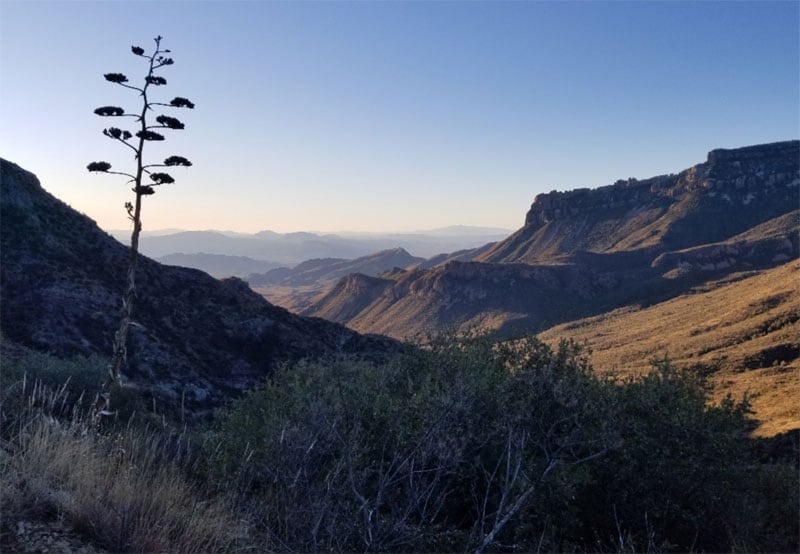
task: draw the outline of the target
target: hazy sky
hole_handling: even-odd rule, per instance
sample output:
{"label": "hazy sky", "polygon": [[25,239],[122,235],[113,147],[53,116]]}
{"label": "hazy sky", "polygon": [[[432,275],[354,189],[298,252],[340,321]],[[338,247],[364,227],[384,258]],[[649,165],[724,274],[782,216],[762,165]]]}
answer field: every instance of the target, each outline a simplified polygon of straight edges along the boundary
{"label": "hazy sky", "polygon": [[194,111],[174,111],[187,125],[144,155],[153,162],[175,153],[192,159],[194,167],[173,172],[177,182],[145,200],[144,228],[259,230],[411,230],[458,224],[519,228],[536,193],[602,185],[633,176],[642,178],[682,169],[704,160],[707,150],[797,138],[800,133],[800,2],[583,2],[565,3],[535,2],[41,2],[0,0],[0,155],[37,174],[46,189],[110,230],[128,226],[122,204],[132,196],[122,178],[87,173],[87,162],[105,159],[123,171],[133,166],[129,152],[100,134],[103,127],[125,121],[98,118],[91,111],[102,104],[136,109],[136,94],[104,81],[102,73],[123,71],[134,82],[142,80],[144,63],[129,52],[133,43],[149,50],[159,33],[177,63],[161,72],[170,84],[162,88],[164,100],[183,95],[197,103]]}

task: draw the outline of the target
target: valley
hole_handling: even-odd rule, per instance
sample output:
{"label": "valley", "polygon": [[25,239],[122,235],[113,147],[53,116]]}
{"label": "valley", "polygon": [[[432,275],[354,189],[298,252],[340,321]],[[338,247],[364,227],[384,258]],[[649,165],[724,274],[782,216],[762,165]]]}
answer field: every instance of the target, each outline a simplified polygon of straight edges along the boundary
{"label": "valley", "polygon": [[[163,402],[187,401],[197,413],[208,412],[232,394],[239,394],[285,361],[350,353],[374,358],[402,348],[401,342],[445,329],[492,331],[499,340],[539,333],[551,345],[566,337],[588,345],[596,371],[624,376],[646,370],[651,356],[668,355],[680,365],[708,372],[716,398],[750,392],[762,435],[776,434],[800,426],[800,415],[790,403],[777,401],[797,393],[800,352],[797,335],[800,198],[799,141],[711,151],[706,161],[676,174],[617,182],[606,187],[537,195],[525,218],[525,226],[505,238],[458,251],[421,258],[398,246],[355,257],[322,256],[286,266],[245,256],[256,246],[275,240],[288,249],[287,237],[268,232],[245,236],[217,233],[170,233],[146,237],[144,250],[194,244],[195,254],[160,254],[182,266],[201,261],[218,269],[237,267],[243,278],[215,279],[198,270],[142,260],[139,280],[148,293],[138,301],[141,310],[131,336],[133,357],[127,372],[131,384]],[[111,324],[122,281],[126,248],[43,190],[33,175],[3,161],[2,318],[4,339],[64,356],[104,353],[110,341]],[[483,238],[482,230],[458,228],[439,233],[445,241]],[[318,236],[306,233],[288,237],[325,252],[329,246]]]}
{"label": "valley", "polygon": [[484,327],[509,337],[523,332],[538,332],[556,324],[601,313],[634,303],[653,304],[684,293],[700,284],[734,272],[767,269],[798,257],[800,218],[800,178],[798,174],[797,141],[710,152],[707,161],[679,173],[640,180],[621,181],[606,187],[538,195],[526,217],[526,225],[504,240],[439,263],[375,276],[348,276],[301,313],[337,321],[362,332],[376,332],[403,339],[443,327]]}
{"label": "valley", "polygon": [[770,436],[799,427],[800,418],[795,399],[800,398],[800,268],[797,264],[800,226],[800,180],[798,176],[797,141],[709,153],[708,161],[676,174],[641,180],[621,181],[607,187],[541,195],[534,201],[523,228],[498,243],[380,272],[361,272],[314,284],[285,281],[281,287],[256,289],[274,302],[301,313],[343,323],[357,331],[418,340],[429,332],[445,328],[493,330],[502,339],[536,332],[553,346],[566,337],[588,346],[595,370],[621,378],[649,371],[651,358],[666,355],[678,365],[708,374],[714,398],[749,396],[759,425],[756,434]]}
{"label": "valley", "polygon": [[[796,453],[800,414],[800,299],[798,142],[709,153],[709,161],[672,176],[536,197],[523,228],[503,240],[423,259],[398,246],[354,258],[323,256],[288,266],[229,253],[166,254],[174,266],[143,257],[137,270],[139,287],[121,387],[112,389],[110,435],[80,414],[99,390],[121,296],[128,248],[43,189],[33,173],[0,159],[1,355],[5,380],[0,416],[35,432],[6,433],[2,456],[15,471],[3,473],[4,517],[2,544],[23,550],[33,543],[37,529],[66,538],[88,518],[96,523],[90,536],[115,550],[126,550],[103,533],[125,523],[103,517],[154,499],[146,511],[159,524],[131,532],[152,552],[182,541],[190,551],[291,544],[296,551],[353,550],[364,535],[351,529],[367,504],[410,507],[379,516],[390,524],[372,550],[445,550],[443,541],[475,546],[494,540],[472,534],[486,519],[480,510],[462,518],[469,494],[485,482],[484,508],[511,491],[494,474],[512,459],[550,488],[530,486],[514,498],[526,511],[505,527],[527,551],[541,547],[544,532],[553,551],[574,543],[575,518],[561,518],[555,531],[529,531],[526,521],[551,521],[536,514],[553,497],[580,514],[582,550],[611,550],[614,539],[597,542],[598,529],[607,536],[621,524],[607,515],[622,512],[631,545],[644,545],[653,531],[635,518],[684,501],[684,490],[701,490],[689,507],[656,518],[658,533],[686,549],[740,544],[719,530],[730,529],[767,550],[784,550],[797,544],[790,522],[796,497]],[[149,475],[168,476],[181,502],[160,502]],[[718,507],[706,499],[733,496],[748,502],[717,524]],[[71,527],[48,526],[43,512],[19,519],[32,505],[68,515]],[[177,533],[201,506],[216,514],[187,534]],[[331,522],[319,537],[307,538],[308,512]],[[109,475],[102,488],[130,491],[105,498],[94,494],[99,475]],[[215,278],[190,264],[226,272],[235,267],[244,277]],[[432,499],[452,499],[430,517],[418,518]],[[240,522],[267,521],[273,511],[286,516],[289,527]],[[392,474],[414,487],[386,485],[380,476]],[[170,540],[154,532],[170,517]],[[494,333],[467,341],[458,335],[474,331]],[[556,466],[570,467],[555,480],[547,475]],[[748,508],[770,498],[756,518]],[[650,361],[670,359],[654,372]],[[81,502],[63,502],[71,494],[81,494]]]}
{"label": "valley", "polygon": [[800,553],[800,2],[468,2],[0,2],[0,541],[0,553],[431,553]]}

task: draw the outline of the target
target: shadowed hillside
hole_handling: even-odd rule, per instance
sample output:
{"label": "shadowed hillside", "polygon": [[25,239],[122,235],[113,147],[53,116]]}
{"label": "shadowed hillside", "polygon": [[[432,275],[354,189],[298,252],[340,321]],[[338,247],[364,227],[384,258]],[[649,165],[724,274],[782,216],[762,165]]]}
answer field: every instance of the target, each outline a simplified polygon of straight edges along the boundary
{"label": "shadowed hillside", "polygon": [[[173,403],[182,401],[193,410],[208,410],[259,381],[282,361],[348,354],[375,356],[398,348],[391,340],[364,337],[342,326],[317,319],[299,317],[270,304],[237,278],[219,281],[198,270],[165,266],[145,258],[140,263],[137,278],[138,290],[129,344],[129,366],[123,375],[130,385],[141,388],[148,394]],[[5,160],[0,161],[0,225],[0,270],[3,338],[61,356],[110,352],[127,265],[128,249],[99,229],[94,222],[44,191],[34,175]]]}

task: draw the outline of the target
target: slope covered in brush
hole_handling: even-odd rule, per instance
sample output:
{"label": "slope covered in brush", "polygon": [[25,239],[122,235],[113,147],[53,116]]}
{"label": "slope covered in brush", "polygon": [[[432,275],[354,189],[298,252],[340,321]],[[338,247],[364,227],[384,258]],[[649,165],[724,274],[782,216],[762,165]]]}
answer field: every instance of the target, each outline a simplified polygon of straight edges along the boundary
{"label": "slope covered in brush", "polygon": [[708,375],[718,401],[729,393],[738,398],[750,394],[756,418],[760,421],[759,434],[771,435],[800,427],[800,407],[797,402],[800,392],[800,287],[800,261],[794,260],[767,271],[736,273],[722,280],[703,284],[678,297],[648,307],[630,306],[607,313],[558,325],[539,335],[553,345],[564,339],[572,339],[588,347],[594,367],[601,372],[614,372],[621,377],[645,373],[653,356],[668,356],[674,364],[695,369]]}

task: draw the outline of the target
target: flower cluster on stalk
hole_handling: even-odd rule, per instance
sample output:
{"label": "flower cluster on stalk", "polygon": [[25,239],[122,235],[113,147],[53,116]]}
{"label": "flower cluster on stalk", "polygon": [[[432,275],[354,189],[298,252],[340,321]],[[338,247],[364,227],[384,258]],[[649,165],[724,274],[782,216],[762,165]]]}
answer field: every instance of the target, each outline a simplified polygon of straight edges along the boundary
{"label": "flower cluster on stalk", "polygon": [[[135,178],[132,174],[111,171],[111,164],[104,161],[93,162],[87,165],[87,170],[91,172],[112,173],[129,176],[135,184],[133,191],[138,195],[149,195],[154,193],[154,186],[175,183],[174,178],[167,173],[150,171],[155,167],[188,167],[193,164],[185,157],[172,155],[168,157],[160,164],[144,165],[141,157],[145,142],[165,140],[165,136],[154,129],[184,130],[185,124],[177,118],[162,114],[155,118],[157,125],[147,125],[145,119],[148,112],[156,106],[162,106],[170,108],[194,108],[195,104],[185,97],[175,97],[168,103],[153,102],[148,99],[147,92],[149,86],[164,86],[168,81],[162,76],[154,74],[154,70],[174,64],[174,60],[161,54],[171,53],[168,49],[160,49],[161,36],[155,39],[156,45],[155,50],[151,55],[147,55],[145,49],[139,46],[131,46],[132,54],[143,58],[149,62],[149,72],[144,78],[144,84],[141,88],[131,85],[127,76],[121,73],[105,73],[104,77],[106,81],[138,91],[145,101],[140,115],[126,112],[121,106],[102,106],[95,109],[94,114],[103,117],[118,117],[127,116],[134,117],[141,127],[134,132],[116,127],[108,127],[102,131],[104,135],[123,144],[134,151],[139,169]],[[152,183],[141,184],[141,173],[147,173]],[[139,139],[138,143],[130,140],[135,137]]]}

